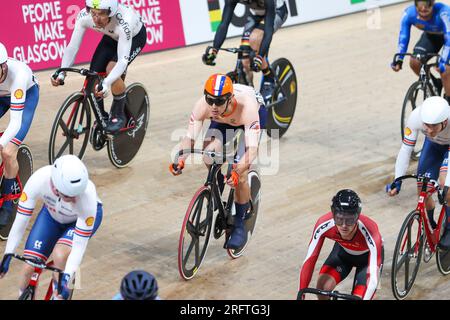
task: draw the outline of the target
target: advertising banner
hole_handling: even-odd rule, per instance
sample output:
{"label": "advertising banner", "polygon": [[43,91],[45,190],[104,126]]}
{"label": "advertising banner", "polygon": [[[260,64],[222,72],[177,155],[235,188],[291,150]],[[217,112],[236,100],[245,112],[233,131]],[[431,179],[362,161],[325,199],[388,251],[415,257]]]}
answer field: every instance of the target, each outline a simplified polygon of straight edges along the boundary
{"label": "advertising banner", "polygon": [[[4,15],[0,22],[1,27],[3,31],[0,40],[7,47],[9,56],[28,63],[33,70],[37,70],[59,66],[61,61],[64,49],[69,42],[78,13],[85,5],[85,0],[61,0],[57,1],[31,0],[15,0],[2,2]],[[178,0],[119,0],[124,4],[135,8],[141,15],[147,29],[147,45],[142,52],[147,52],[177,47],[185,45],[180,9]],[[92,30],[88,30],[85,35],[75,63],[82,63],[90,61],[93,53],[102,35]]]}
{"label": "advertising banner", "polygon": [[[405,2],[405,0],[286,0],[288,8],[289,16],[284,26],[286,26],[324,19],[349,13],[367,10],[373,10],[378,7],[401,2]],[[216,29],[221,20],[222,11],[225,0],[180,0],[186,44],[190,44],[199,43],[213,40]],[[250,12],[245,6],[238,4],[228,31],[227,37],[237,36],[242,34],[243,27],[247,21],[247,17]],[[195,2],[198,5],[193,6],[191,2]]]}

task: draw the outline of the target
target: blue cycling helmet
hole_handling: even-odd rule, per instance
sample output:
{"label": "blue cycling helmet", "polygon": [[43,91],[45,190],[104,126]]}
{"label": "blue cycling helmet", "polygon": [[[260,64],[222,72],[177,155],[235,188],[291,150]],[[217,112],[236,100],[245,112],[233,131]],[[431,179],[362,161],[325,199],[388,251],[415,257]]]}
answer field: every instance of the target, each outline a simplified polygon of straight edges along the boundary
{"label": "blue cycling helmet", "polygon": [[145,271],[140,270],[136,270],[127,274],[122,280],[121,285],[120,292],[124,300],[154,300],[158,295],[158,286],[155,277],[151,274]]}
{"label": "blue cycling helmet", "polygon": [[414,1],[416,6],[418,5],[418,2],[426,2],[427,4],[427,6],[433,6],[435,2],[435,0],[416,0]]}

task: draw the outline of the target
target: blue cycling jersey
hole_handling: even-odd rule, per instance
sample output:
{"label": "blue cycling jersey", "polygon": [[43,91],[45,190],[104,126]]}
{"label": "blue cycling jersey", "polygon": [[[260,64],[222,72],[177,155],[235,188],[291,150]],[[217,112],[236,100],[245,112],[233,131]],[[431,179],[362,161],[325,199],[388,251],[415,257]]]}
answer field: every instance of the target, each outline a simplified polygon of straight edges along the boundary
{"label": "blue cycling jersey", "polygon": [[401,25],[398,48],[398,53],[406,53],[410,38],[410,30],[412,25],[427,33],[434,34],[439,34],[444,36],[445,45],[440,62],[447,63],[449,59],[450,49],[450,6],[440,3],[436,3],[433,8],[432,18],[426,21],[421,19],[418,15],[415,5],[410,6],[405,10],[402,18]]}

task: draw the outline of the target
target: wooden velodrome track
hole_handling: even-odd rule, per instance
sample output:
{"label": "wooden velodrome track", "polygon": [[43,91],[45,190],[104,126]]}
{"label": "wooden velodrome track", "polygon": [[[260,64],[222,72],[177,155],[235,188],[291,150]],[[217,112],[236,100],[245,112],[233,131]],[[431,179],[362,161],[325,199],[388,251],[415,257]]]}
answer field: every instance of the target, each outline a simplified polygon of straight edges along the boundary
{"label": "wooden velodrome track", "polygon": [[[369,14],[364,12],[280,30],[274,37],[271,47],[271,58],[285,56],[294,64],[300,81],[298,106],[293,123],[279,145],[279,168],[276,174],[263,176],[261,211],[254,236],[244,256],[232,261],[222,248],[223,241],[213,239],[202,267],[195,278],[187,282],[180,279],[177,268],[177,249],[180,230],[186,208],[194,192],[203,181],[206,172],[202,164],[187,166],[182,176],[174,177],[167,171],[172,150],[178,142],[171,135],[178,130],[184,132],[193,105],[202,93],[202,87],[207,76],[216,71],[227,72],[234,64],[234,55],[221,54],[214,69],[203,65],[200,59],[206,44],[141,56],[129,68],[127,83],[141,81],[148,89],[151,100],[151,113],[148,133],[140,152],[130,167],[119,170],[110,165],[106,149],[95,153],[90,147],[84,159],[104,205],[105,215],[100,229],[90,242],[81,267],[81,287],[74,295],[74,299],[109,299],[117,292],[122,276],[132,269],[141,268],[156,274],[160,287],[160,295],[165,299],[295,299],[298,286],[299,269],[305,257],[312,230],[317,218],[329,210],[330,199],[337,190],[346,187],[355,189],[363,199],[363,212],[378,222],[385,244],[385,267],[376,299],[393,299],[390,286],[390,268],[396,237],[405,216],[416,205],[414,183],[405,183],[401,195],[391,199],[384,194],[384,186],[393,176],[395,159],[400,146],[399,121],[403,96],[415,77],[405,63],[404,71],[397,74],[390,70],[389,64],[396,49],[400,16],[409,2],[381,9],[379,29],[367,28]],[[33,150],[36,168],[46,165],[49,134],[55,114],[64,98],[81,87],[83,79],[72,76],[58,89],[51,87],[49,78],[53,70],[36,73],[41,83],[41,98],[35,119],[26,141]],[[450,278],[445,278],[437,271],[434,257],[428,264],[422,264],[410,299],[444,299],[450,297]],[[6,278],[0,281],[0,299],[17,299],[18,272],[21,263],[14,261]],[[333,244],[327,241],[323,249],[311,284],[315,285],[318,271]],[[352,280],[348,279],[337,288],[344,291],[350,289]],[[238,46],[239,38],[226,41],[225,46]],[[420,32],[415,30],[410,45],[411,49]],[[0,250],[3,254],[5,243],[1,242]],[[416,170],[414,161],[409,169]]]}

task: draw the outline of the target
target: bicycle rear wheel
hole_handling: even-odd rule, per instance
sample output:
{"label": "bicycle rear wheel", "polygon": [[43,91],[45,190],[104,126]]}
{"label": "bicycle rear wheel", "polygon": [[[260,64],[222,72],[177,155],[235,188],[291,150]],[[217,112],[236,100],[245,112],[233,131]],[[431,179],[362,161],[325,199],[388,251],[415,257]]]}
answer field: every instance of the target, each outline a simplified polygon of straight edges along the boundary
{"label": "bicycle rear wheel", "polygon": [[[409,116],[414,109],[422,104],[425,99],[431,96],[435,95],[433,88],[429,85],[425,93],[419,81],[418,81],[411,85],[406,94],[404,100],[402,108],[401,117],[401,137],[403,141],[407,121]],[[424,141],[425,138],[423,134],[419,134],[417,138],[416,144],[412,153],[410,157],[414,160],[419,160]]]}
{"label": "bicycle rear wheel", "polygon": [[203,186],[196,192],[187,209],[183,223],[179,240],[178,255],[178,267],[180,275],[184,280],[192,279],[198,271],[205,257],[209,243],[212,227],[213,220],[212,195],[210,188]]}
{"label": "bicycle rear wheel", "polygon": [[227,252],[230,257],[234,259],[239,258],[244,252],[247,247],[254,230],[259,210],[260,202],[260,193],[261,183],[259,175],[256,170],[251,170],[248,175],[249,187],[250,185],[251,200],[250,198],[251,209],[245,217],[245,227],[247,231],[248,235],[247,242],[241,247],[237,249],[227,249]]}
{"label": "bicycle rear wheel", "polygon": [[414,283],[420,265],[423,248],[424,235],[422,232],[422,227],[420,215],[415,209],[406,218],[402,225],[397,239],[393,257],[391,272],[391,282],[393,294],[396,299],[401,300],[407,297]]}
{"label": "bicycle rear wheel", "polygon": [[50,136],[48,156],[49,158],[49,163],[52,164],[56,159],[65,154],[72,154],[77,156],[82,160],[89,140],[89,135],[91,127],[91,119],[90,106],[88,100],[85,100],[82,92],[75,92],[66,99],[59,110],[53,124]]}
{"label": "bicycle rear wheel", "polygon": [[[269,109],[267,113],[266,127],[267,133],[270,137],[277,138],[281,138],[287,131],[293,119],[297,103],[297,77],[293,65],[285,58],[281,58],[274,61],[271,65],[272,70],[274,71],[280,85],[281,86],[277,86],[272,96],[272,100],[268,107]],[[276,102],[284,99],[286,99],[282,102]]]}
{"label": "bicycle rear wheel", "polygon": [[139,83],[134,83],[126,88],[126,104],[125,109],[128,121],[127,123],[127,127],[132,127],[132,129],[125,130],[116,135],[110,140],[108,140],[108,156],[113,165],[119,168],[125,167],[131,162],[138,152],[145,137],[150,114],[150,105],[148,95],[143,85]]}
{"label": "bicycle rear wheel", "polygon": [[[18,174],[23,188],[33,172],[33,157],[30,148],[25,144],[23,144],[18,147],[17,159],[19,166],[19,172]],[[8,223],[6,226],[0,229],[0,240],[8,240],[9,233],[16,216],[18,202],[18,198],[17,200],[13,201],[13,210]]]}

